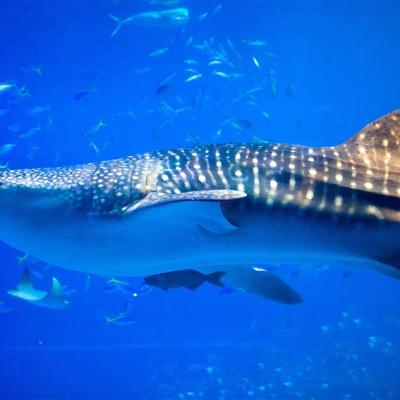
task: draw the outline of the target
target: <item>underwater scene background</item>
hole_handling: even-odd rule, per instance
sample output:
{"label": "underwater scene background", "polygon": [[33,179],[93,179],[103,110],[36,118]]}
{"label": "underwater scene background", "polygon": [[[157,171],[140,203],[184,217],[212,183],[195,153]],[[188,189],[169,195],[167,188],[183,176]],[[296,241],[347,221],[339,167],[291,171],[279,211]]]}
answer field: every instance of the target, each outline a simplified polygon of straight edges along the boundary
{"label": "underwater scene background", "polygon": [[[377,117],[400,107],[400,2],[396,0],[246,0],[0,0],[0,168],[27,168],[64,165],[110,159],[152,150],[192,146],[197,144],[270,141],[318,146],[339,144]],[[111,277],[89,276],[49,266],[0,242],[0,399],[400,399],[400,294],[398,281],[369,270],[352,270],[344,265],[311,268],[300,265],[279,265],[279,274],[302,294],[305,303],[293,306],[281,305],[240,292],[203,284],[197,291],[145,289],[140,278],[109,281]],[[35,285],[47,290],[54,275],[67,288],[69,307],[59,311],[36,307],[6,294],[15,287],[25,266],[30,268]],[[117,18],[127,19],[119,29]]]}

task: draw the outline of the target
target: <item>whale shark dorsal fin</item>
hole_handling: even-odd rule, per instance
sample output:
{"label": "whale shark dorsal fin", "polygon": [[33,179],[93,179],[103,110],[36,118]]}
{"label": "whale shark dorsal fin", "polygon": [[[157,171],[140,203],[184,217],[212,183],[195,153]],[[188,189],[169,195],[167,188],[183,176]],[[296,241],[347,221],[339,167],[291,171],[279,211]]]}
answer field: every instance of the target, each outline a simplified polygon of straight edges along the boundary
{"label": "whale shark dorsal fin", "polygon": [[26,267],[25,267],[20,280],[17,286],[17,290],[19,291],[26,292],[30,292],[34,291],[34,288],[32,283],[31,278],[30,270]]}
{"label": "whale shark dorsal fin", "polygon": [[364,128],[345,142],[337,147],[338,150],[342,150],[350,154],[352,159],[357,162],[363,162],[367,157],[372,166],[378,169],[387,169],[391,171],[400,172],[400,108],[378,119],[364,127]]}
{"label": "whale shark dorsal fin", "polygon": [[142,208],[154,206],[172,202],[185,201],[224,201],[238,199],[246,197],[246,193],[235,190],[227,190],[209,190],[193,191],[176,194],[169,194],[161,192],[151,192],[142,199],[127,207],[122,211],[129,213]]}

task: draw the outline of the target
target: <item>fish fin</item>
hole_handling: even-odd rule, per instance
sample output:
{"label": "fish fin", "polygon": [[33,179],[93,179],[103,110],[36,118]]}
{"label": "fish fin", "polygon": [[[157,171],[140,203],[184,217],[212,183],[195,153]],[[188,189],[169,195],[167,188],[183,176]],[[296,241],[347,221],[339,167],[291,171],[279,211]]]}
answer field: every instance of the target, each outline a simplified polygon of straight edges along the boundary
{"label": "fish fin", "polygon": [[37,304],[43,307],[51,309],[63,309],[69,306],[69,302],[70,301],[66,300],[64,290],[57,278],[52,277],[52,283],[49,291]]}
{"label": "fish fin", "polygon": [[52,278],[52,282],[51,287],[48,293],[49,296],[60,298],[60,297],[64,297],[64,292],[62,287],[60,283],[57,278],[53,277]]}
{"label": "fish fin", "polygon": [[375,260],[367,260],[364,265],[368,268],[376,271],[393,278],[400,280],[400,252],[389,256],[380,257]]}
{"label": "fish fin", "polygon": [[202,285],[203,282],[201,281],[199,282],[198,282],[185,286],[186,288],[191,290],[195,290]]}
{"label": "fish fin", "polygon": [[219,287],[224,287],[224,285],[221,280],[221,278],[227,273],[223,271],[219,271],[221,272],[214,272],[207,275],[206,274],[206,278],[207,282]]}
{"label": "fish fin", "polygon": [[34,291],[34,288],[31,280],[31,276],[29,268],[25,267],[20,280],[17,286],[17,290],[23,292],[30,292]]}
{"label": "fish fin", "polygon": [[142,199],[127,207],[122,211],[129,213],[139,209],[173,202],[184,201],[224,201],[237,199],[246,197],[246,193],[234,190],[203,190],[201,191],[193,191],[177,194],[168,194],[160,192],[151,192]]}
{"label": "fish fin", "polygon": [[371,154],[370,161],[376,164],[377,169],[387,168],[392,172],[400,172],[400,108],[376,120],[365,127],[355,135],[342,144],[336,147],[339,151],[342,150],[349,154],[355,162],[361,161],[363,165],[366,155]]}
{"label": "fish fin", "polygon": [[113,32],[111,33],[111,37],[115,36],[119,31],[122,27],[124,25],[125,21],[112,14],[109,14],[109,16],[113,21],[117,23],[117,25]]}
{"label": "fish fin", "polygon": [[248,292],[271,300],[286,304],[297,304],[303,302],[301,295],[285,282],[277,275],[267,270],[261,268],[239,267],[235,266],[227,271],[226,280],[234,284],[235,286]]}

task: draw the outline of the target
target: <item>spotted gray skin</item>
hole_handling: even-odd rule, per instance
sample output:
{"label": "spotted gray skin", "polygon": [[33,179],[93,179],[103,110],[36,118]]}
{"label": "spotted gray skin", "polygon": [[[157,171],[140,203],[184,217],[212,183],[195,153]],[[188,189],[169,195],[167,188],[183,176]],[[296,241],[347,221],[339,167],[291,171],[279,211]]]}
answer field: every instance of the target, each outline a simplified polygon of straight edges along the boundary
{"label": "spotted gray skin", "polygon": [[361,265],[373,267],[394,276],[399,275],[400,206],[400,111],[395,111],[369,125],[348,141],[338,146],[317,148],[284,144],[238,144],[216,145],[149,153],[115,160],[63,168],[6,171],[0,174],[0,239],[19,249],[58,266],[80,271],[107,275],[142,276],[177,270],[194,269],[204,272],[227,271],[241,265],[292,263]]}

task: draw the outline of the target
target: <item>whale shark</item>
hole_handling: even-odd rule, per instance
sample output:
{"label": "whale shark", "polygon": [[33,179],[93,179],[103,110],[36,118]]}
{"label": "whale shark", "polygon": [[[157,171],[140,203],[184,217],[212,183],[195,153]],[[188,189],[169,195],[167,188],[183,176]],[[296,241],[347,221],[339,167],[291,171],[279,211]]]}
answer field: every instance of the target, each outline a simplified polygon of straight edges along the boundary
{"label": "whale shark", "polygon": [[302,301],[302,296],[279,276],[279,264],[294,264],[307,266],[336,265],[371,268],[397,279],[400,274],[400,110],[396,110],[371,123],[346,141],[335,146],[317,147],[277,143],[208,145],[164,151],[155,151],[113,160],[65,167],[13,170],[5,170],[0,173],[0,240],[16,248],[56,266],[91,274],[125,277],[140,277],[191,270],[205,274],[224,272],[221,280],[251,293],[283,303],[294,304]]}

